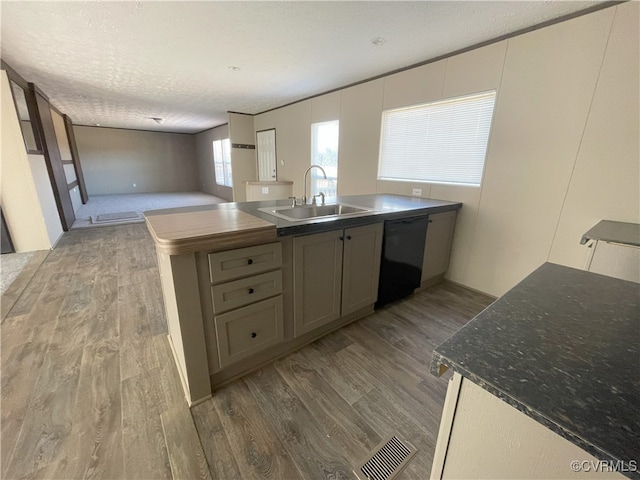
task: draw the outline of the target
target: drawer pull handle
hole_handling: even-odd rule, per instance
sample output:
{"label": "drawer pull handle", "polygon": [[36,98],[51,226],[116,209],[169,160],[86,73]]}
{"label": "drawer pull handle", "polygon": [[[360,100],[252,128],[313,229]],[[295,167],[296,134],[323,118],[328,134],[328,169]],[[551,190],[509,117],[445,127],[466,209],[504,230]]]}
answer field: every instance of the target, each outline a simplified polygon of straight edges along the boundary
{"label": "drawer pull handle", "polygon": [[247,263],[248,265],[252,265],[253,264],[253,260],[252,259],[248,259]]}
{"label": "drawer pull handle", "polygon": [[254,293],[254,289],[253,288],[249,288],[248,291],[249,294],[253,294]]}
{"label": "drawer pull handle", "polygon": [[256,332],[252,332],[251,334],[251,338],[255,338],[257,337],[257,333]]}

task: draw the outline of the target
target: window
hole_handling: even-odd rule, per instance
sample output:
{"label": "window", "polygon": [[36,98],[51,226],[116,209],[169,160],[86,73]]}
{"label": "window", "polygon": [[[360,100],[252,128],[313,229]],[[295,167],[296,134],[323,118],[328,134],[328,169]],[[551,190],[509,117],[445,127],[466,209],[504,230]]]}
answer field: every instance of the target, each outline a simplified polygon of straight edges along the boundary
{"label": "window", "polygon": [[472,95],[403,108],[383,111],[378,178],[384,180],[445,183],[479,186],[481,182],[496,94],[495,90]]}
{"label": "window", "polygon": [[315,164],[324,168],[328,179],[324,179],[322,172],[318,169],[312,169],[310,173],[311,179],[311,195],[316,195],[322,192],[328,197],[335,197],[337,192],[338,143],[339,137],[339,120],[316,123],[311,124],[312,133],[311,151],[311,164]]}
{"label": "window", "polygon": [[215,171],[215,179],[217,184],[232,187],[232,176],[230,152],[230,139],[225,139],[223,140],[217,140],[213,141],[213,152]]}

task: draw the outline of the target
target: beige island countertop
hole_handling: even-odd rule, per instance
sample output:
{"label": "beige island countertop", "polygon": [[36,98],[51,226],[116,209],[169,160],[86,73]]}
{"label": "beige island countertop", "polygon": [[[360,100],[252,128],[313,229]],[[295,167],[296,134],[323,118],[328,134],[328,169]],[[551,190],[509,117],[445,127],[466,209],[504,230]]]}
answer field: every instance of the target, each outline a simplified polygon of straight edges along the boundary
{"label": "beige island countertop", "polygon": [[320,217],[290,221],[273,216],[260,210],[261,207],[290,206],[290,200],[271,200],[182,207],[144,212],[147,225],[156,245],[158,253],[177,255],[206,250],[218,250],[235,248],[245,245],[269,242],[281,236],[301,235],[339,229],[410,216],[432,214],[462,208],[462,203],[385,194],[374,194],[370,195],[340,196],[333,199],[328,203],[342,203],[363,207],[369,210],[361,214],[344,216],[340,218],[330,217]]}
{"label": "beige island countertop", "polygon": [[150,215],[145,215],[147,226],[153,238],[158,252],[174,255],[190,253],[209,248],[218,248],[245,243],[267,241],[277,238],[276,226],[272,223],[236,209],[209,209],[196,211]]}

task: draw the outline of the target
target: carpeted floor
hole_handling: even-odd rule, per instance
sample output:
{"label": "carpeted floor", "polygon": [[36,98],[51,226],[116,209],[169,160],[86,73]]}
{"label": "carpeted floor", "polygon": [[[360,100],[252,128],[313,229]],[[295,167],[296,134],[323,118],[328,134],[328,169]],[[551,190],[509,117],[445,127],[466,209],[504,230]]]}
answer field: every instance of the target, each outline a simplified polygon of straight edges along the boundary
{"label": "carpeted floor", "polygon": [[[179,192],[175,193],[152,193],[108,195],[91,195],[87,204],[81,206],[76,213],[76,219],[71,229],[104,226],[109,226],[119,224],[144,222],[142,212],[150,210],[188,206],[207,205],[227,202],[223,199],[201,192]],[[19,253],[5,254],[0,257],[0,294],[4,294],[20,273],[28,264],[35,252]],[[137,218],[131,218],[131,215],[118,215],[132,212],[138,213]],[[100,221],[94,223],[99,216],[107,221]],[[121,220],[118,217],[129,217]]]}
{"label": "carpeted floor", "polygon": [[[118,224],[143,222],[142,212],[150,210],[188,206],[207,205],[227,202],[224,199],[201,192],[169,192],[165,193],[122,194],[114,195],[90,195],[88,202],[80,207],[76,213],[76,220],[73,225],[72,229],[100,226],[105,226]],[[117,214],[133,212],[138,214],[137,218],[126,218],[121,220],[107,221],[96,221],[98,216],[117,218]],[[129,217],[131,215],[123,215]]]}
{"label": "carpeted floor", "polygon": [[35,252],[28,252],[26,253],[16,253],[4,254],[0,256],[0,294],[4,294],[7,289],[13,282],[22,270],[24,269]]}

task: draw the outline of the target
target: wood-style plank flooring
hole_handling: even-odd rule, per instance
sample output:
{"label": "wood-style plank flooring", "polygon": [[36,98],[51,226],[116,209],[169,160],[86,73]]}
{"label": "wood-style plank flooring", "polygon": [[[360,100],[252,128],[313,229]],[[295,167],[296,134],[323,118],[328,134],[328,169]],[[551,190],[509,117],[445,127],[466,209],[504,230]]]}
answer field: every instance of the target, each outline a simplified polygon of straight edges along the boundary
{"label": "wood-style plank flooring", "polygon": [[418,448],[418,453],[398,478],[427,479],[430,472],[449,375],[439,379],[428,373],[432,350],[490,303],[494,299],[451,284],[444,283],[390,306],[333,333],[316,342],[217,391],[212,399],[193,408],[192,413],[214,478],[259,478],[352,479],[354,467],[367,458],[380,442],[394,433]]}
{"label": "wood-style plank flooring", "polygon": [[185,400],[166,335],[166,322],[153,243],[143,224],[69,231],[48,255],[3,319],[0,329],[1,345],[1,478],[33,478],[59,479],[96,478],[159,479],[164,478],[210,478],[205,457]]}
{"label": "wood-style plank flooring", "polygon": [[0,329],[1,393],[0,477],[14,479],[128,478],[133,479],[192,478],[246,479],[253,478],[353,478],[352,469],[386,436],[395,432],[420,449],[403,474],[403,478],[426,478],[430,468],[447,381],[429,375],[430,351],[488,304],[491,298],[445,283],[383,310],[338,331],[214,393],[214,398],[188,411],[166,336],[166,324],[153,243],[143,223],[72,231],[66,234],[5,311]]}

